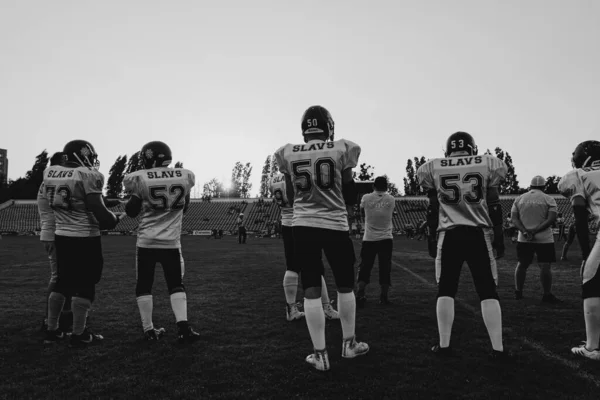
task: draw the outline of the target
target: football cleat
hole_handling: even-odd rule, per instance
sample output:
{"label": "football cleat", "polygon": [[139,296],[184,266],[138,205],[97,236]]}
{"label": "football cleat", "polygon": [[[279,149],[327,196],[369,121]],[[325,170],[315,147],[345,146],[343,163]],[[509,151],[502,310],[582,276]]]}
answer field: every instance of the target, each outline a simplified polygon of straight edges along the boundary
{"label": "football cleat", "polygon": [[542,302],[546,303],[555,304],[559,304],[564,302],[552,294],[550,293],[548,294],[543,295],[542,300]]}
{"label": "football cleat", "polygon": [[70,339],[69,346],[70,348],[79,347],[84,347],[96,341],[104,340],[103,336],[99,334],[93,333],[90,329],[86,327],[81,335],[72,334]]}
{"label": "football cleat", "polygon": [[200,339],[200,335],[198,332],[194,331],[192,327],[188,325],[185,326],[180,328],[179,327],[177,342],[180,344],[188,343],[192,343],[197,341]]}
{"label": "football cleat", "polygon": [[66,337],[65,333],[59,329],[55,330],[46,330],[46,332],[44,340],[44,344],[52,344],[62,340]]}
{"label": "football cleat", "polygon": [[326,319],[332,320],[335,319],[339,319],[339,313],[332,307],[331,303],[323,303],[323,308]]}
{"label": "football cleat", "polygon": [[358,356],[366,354],[369,350],[369,344],[362,342],[357,342],[355,336],[351,337],[353,338],[343,340],[342,349],[342,358],[354,358]]}
{"label": "football cleat", "polygon": [[163,327],[158,329],[150,329],[144,332],[144,340],[147,341],[157,341],[163,337],[166,331]]}
{"label": "football cleat", "polygon": [[489,359],[493,361],[504,362],[509,362],[513,361],[513,359],[509,352],[506,349],[502,351],[492,350],[492,351],[489,356]]}
{"label": "football cleat", "polygon": [[593,360],[600,361],[600,351],[599,349],[591,350],[591,351],[586,348],[586,344],[584,341],[583,344],[577,347],[573,347],[571,350],[573,354],[578,355],[589,358]]}
{"label": "football cleat", "polygon": [[450,356],[453,354],[453,350],[450,346],[446,347],[441,347],[438,343],[431,348],[431,351],[435,354],[439,356]]}
{"label": "football cleat", "polygon": [[313,366],[316,370],[323,371],[327,371],[330,369],[330,365],[327,350],[326,349],[322,350],[314,350],[314,353],[307,356],[305,361]]}
{"label": "football cleat", "polygon": [[290,304],[286,304],[286,317],[287,321],[291,321],[303,318],[305,314],[304,313],[304,312],[299,311],[298,305],[297,303],[294,303]]}

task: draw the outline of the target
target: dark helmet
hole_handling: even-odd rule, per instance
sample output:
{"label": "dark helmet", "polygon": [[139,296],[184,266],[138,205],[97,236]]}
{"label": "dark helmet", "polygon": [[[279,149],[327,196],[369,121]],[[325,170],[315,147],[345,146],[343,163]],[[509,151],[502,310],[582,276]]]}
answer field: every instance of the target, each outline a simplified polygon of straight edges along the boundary
{"label": "dark helmet", "polygon": [[448,157],[456,153],[460,153],[458,155],[477,155],[477,147],[473,138],[471,135],[465,132],[456,132],[447,139],[446,146],[445,156]]}
{"label": "dark helmet", "polygon": [[67,143],[63,149],[65,164],[68,165],[77,165],[87,167],[93,169],[98,169],[100,165],[97,154],[92,144],[84,140],[74,140]]}
{"label": "dark helmet", "polygon": [[172,157],[171,150],[168,145],[163,142],[159,141],[155,141],[147,143],[143,146],[140,152],[140,161],[142,168],[147,169],[158,167],[167,167],[172,161]]}
{"label": "dark helmet", "polygon": [[585,141],[579,144],[575,149],[572,156],[572,164],[573,168],[580,168],[600,166],[600,142],[592,140],[588,140],[590,141]]}
{"label": "dark helmet", "polygon": [[328,110],[321,106],[317,105],[308,108],[303,114],[301,122],[301,127],[303,136],[314,134],[326,134],[330,141],[334,141],[334,122],[331,115]]}
{"label": "dark helmet", "polygon": [[66,155],[62,152],[55,152],[50,159],[50,166],[61,165],[65,163]]}

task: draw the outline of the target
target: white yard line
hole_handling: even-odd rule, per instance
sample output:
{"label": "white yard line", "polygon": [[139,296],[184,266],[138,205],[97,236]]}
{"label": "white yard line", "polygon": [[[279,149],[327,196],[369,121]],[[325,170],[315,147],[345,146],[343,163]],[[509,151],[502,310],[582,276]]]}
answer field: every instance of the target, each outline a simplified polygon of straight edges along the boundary
{"label": "white yard line", "polygon": [[[590,382],[600,389],[600,379],[585,371],[581,370],[580,365],[557,354],[549,350],[540,343],[523,336],[517,334],[510,328],[503,326],[503,331],[511,334],[512,337],[520,341],[524,344],[535,350],[543,356],[558,362],[572,370],[575,375]],[[407,267],[392,260],[392,263],[414,277],[414,278],[428,286],[435,288],[438,286],[425,278]],[[467,303],[458,297],[456,297],[454,302],[476,315],[480,315],[481,313],[479,309]]]}

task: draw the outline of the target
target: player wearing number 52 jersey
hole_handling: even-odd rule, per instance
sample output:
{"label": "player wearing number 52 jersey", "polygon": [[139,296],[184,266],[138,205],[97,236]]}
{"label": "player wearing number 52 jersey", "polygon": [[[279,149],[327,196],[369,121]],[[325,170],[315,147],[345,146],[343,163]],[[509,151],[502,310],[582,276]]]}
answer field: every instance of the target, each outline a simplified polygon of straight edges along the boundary
{"label": "player wearing number 52 jersey", "polygon": [[596,241],[590,251],[588,217],[590,213],[596,222],[600,220],[600,141],[586,141],[579,144],[573,153],[572,160],[573,170],[566,174],[560,181],[558,187],[561,194],[570,199],[575,219],[575,229],[582,253],[583,262],[581,271],[583,306],[587,337],[585,344],[571,349],[574,354],[600,361],[600,267],[600,235],[597,236]]}
{"label": "player wearing number 52 jersey", "polygon": [[466,260],[471,272],[476,289],[481,301],[481,310],[493,347],[492,357],[502,359],[508,355],[503,348],[501,310],[496,290],[497,280],[496,265],[492,249],[491,237],[493,227],[496,240],[502,240],[502,215],[497,187],[506,176],[507,168],[503,161],[491,155],[477,155],[477,148],[471,135],[464,132],[456,132],[447,139],[445,158],[431,160],[421,166],[417,172],[419,183],[428,193],[430,203],[428,213],[428,224],[432,233],[437,231],[437,246],[431,252],[435,258],[436,279],[438,283],[437,315],[440,341],[431,350],[441,355],[450,353],[450,338],[454,315],[454,298],[457,292],[461,268]]}
{"label": "player wearing number 52 jersey", "polygon": [[82,140],[75,140],[66,144],[63,150],[64,156],[64,164],[51,166],[44,171],[43,188],[47,200],[55,215],[55,244],[58,272],[56,285],[48,300],[48,329],[44,343],[51,343],[63,338],[64,334],[58,328],[58,321],[66,298],[71,297],[71,308],[73,316],[73,331],[70,341],[70,346],[83,346],[95,340],[102,339],[102,335],[94,335],[86,326],[86,319],[95,296],[95,285],[100,281],[103,267],[103,259],[101,243],[100,229],[114,229],[120,218],[107,209],[102,198],[104,179],[103,175],[97,171],[98,164],[98,156],[90,143]]}
{"label": "player wearing number 52 jersey", "polygon": [[[286,299],[286,318],[289,322],[304,317],[304,312],[299,311],[296,301],[298,280],[302,265],[296,262],[294,256],[294,241],[292,229],[293,208],[289,203],[287,199],[285,179],[285,175],[281,173],[274,175],[271,181],[271,191],[281,211],[282,233],[284,245],[284,252],[286,260],[286,270],[283,281],[284,292]],[[324,267],[321,261],[321,282],[322,286],[321,299],[326,319],[339,319],[338,313],[332,306],[329,299],[328,292],[324,276]]]}
{"label": "player wearing number 52 jersey", "polygon": [[305,294],[304,311],[314,350],[305,360],[318,370],[325,371],[330,368],[325,339],[325,315],[321,300],[322,286],[321,273],[322,269],[321,258],[324,251],[335,278],[338,291],[338,311],[341,322],[343,334],[342,357],[351,358],[367,353],[369,345],[355,341],[355,319],[356,303],[353,291],[355,254],[352,242],[349,236],[347,207],[357,203],[357,191],[352,176],[352,168],[356,168],[361,148],[355,143],[345,140],[334,141],[334,123],[330,113],[322,106],[314,106],[306,110],[301,121],[304,144],[287,144],[276,151],[275,156],[281,172],[285,175],[287,197],[293,207],[292,225],[294,241],[294,257],[302,271],[302,282]]}
{"label": "player wearing number 52 jersey", "polygon": [[142,169],[125,176],[123,181],[125,190],[131,197],[126,206],[127,215],[133,218],[142,212],[137,237],[136,262],[136,296],[143,327],[145,340],[157,340],[165,333],[163,328],[155,329],[152,321],[153,301],[151,292],[153,284],[156,262],[161,264],[170,295],[170,300],[178,328],[178,343],[193,342],[199,338],[199,334],[194,331],[187,321],[187,299],[183,283],[184,267],[180,241],[183,213],[187,210],[190,199],[190,192],[195,183],[195,175],[187,169],[174,169],[168,167],[172,160],[171,150],[164,142],[155,141],[145,144],[140,152],[140,160]]}

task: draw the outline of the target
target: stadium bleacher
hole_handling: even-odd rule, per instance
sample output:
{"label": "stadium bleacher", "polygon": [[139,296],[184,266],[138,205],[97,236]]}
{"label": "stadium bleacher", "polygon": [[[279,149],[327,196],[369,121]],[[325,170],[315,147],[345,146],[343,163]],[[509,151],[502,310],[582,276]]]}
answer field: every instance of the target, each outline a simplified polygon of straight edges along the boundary
{"label": "stadium bleacher", "polygon": [[[226,232],[236,231],[237,227],[237,217],[241,211],[245,214],[248,232],[266,232],[269,221],[279,221],[280,213],[279,207],[270,199],[266,199],[262,202],[257,199],[233,200],[214,199],[208,202],[192,199],[188,212],[184,215],[182,231],[187,232],[220,229]],[[11,200],[0,205],[0,233],[33,233],[40,230],[39,216],[36,200]],[[394,231],[402,231],[404,226],[409,223],[416,225],[426,217],[427,199],[423,197],[401,197],[396,199],[395,212],[393,219]],[[562,212],[567,226],[574,220],[568,200],[562,196],[556,195],[558,211]],[[136,230],[139,222],[139,217],[135,219],[125,217],[114,231],[119,232],[131,232]],[[516,196],[501,196],[502,211],[505,216],[509,213]],[[124,205],[112,209],[113,211],[124,212]]]}

